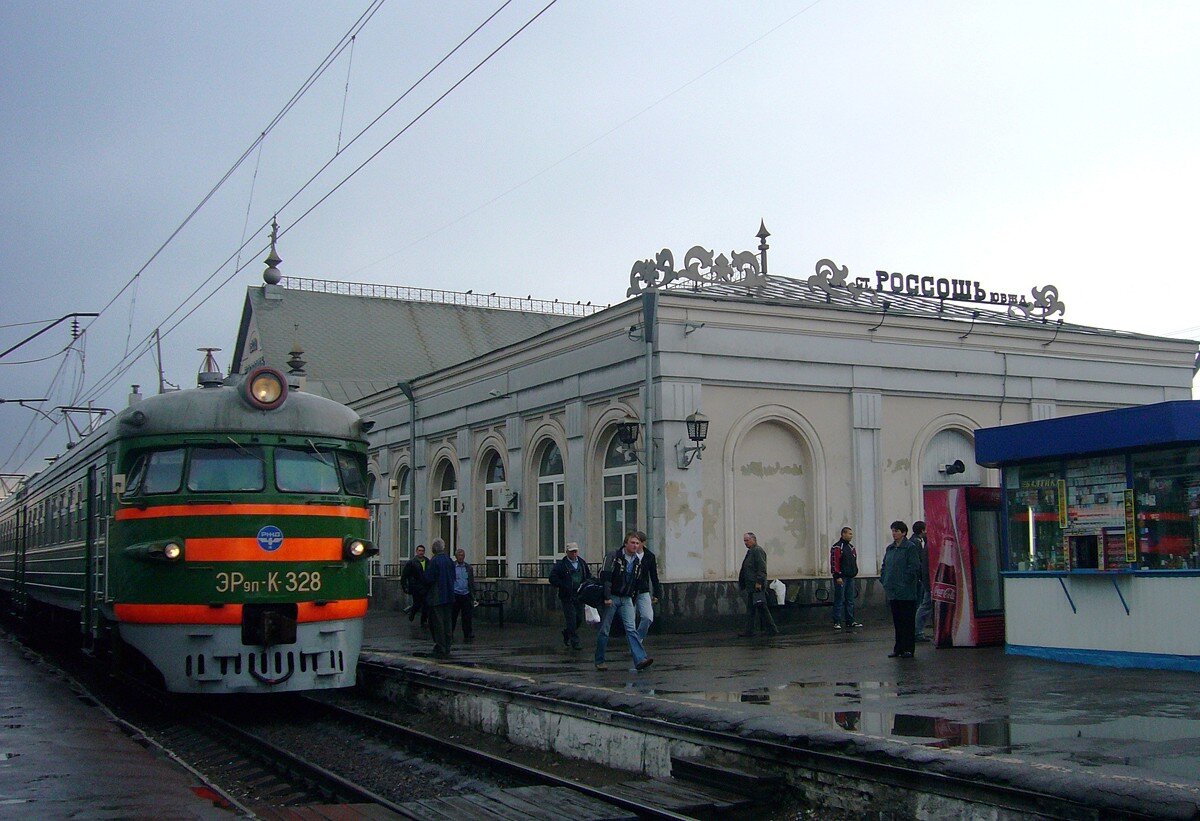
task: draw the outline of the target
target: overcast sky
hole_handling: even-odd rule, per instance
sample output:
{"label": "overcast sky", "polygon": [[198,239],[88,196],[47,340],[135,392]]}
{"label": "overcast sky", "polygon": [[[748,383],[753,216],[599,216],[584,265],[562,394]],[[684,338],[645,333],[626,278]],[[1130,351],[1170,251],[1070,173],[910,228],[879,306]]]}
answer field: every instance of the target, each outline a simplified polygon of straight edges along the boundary
{"label": "overcast sky", "polygon": [[[722,251],[752,249],[760,218],[771,232],[770,272],[806,279],[823,256],[866,276],[878,269],[978,280],[993,290],[1027,294],[1034,285],[1057,284],[1069,322],[1167,336],[1200,337],[1197,258],[1200,170],[1200,2],[872,2],[864,0],[634,2],[559,0],[401,135],[408,124],[546,6],[547,0],[513,0],[469,42],[360,138],[353,139],[504,2],[346,2],[4,2],[0,4],[0,119],[4,130],[0,201],[0,350],[68,313],[102,311],[72,352],[66,323],[0,359],[0,399],[45,398],[44,413],[60,405],[123,406],[131,383],[157,391],[156,360],[145,355],[124,373],[113,369],[159,327],[167,380],[193,386],[202,346],[220,347],[227,367],[247,286],[260,284],[266,223],[278,212],[284,275],[608,303],[623,300],[632,263],[668,246],[678,258],[696,243]],[[0,405],[0,472],[36,471],[68,438],[31,409]],[[353,40],[157,257],[156,253],[365,14],[371,15]]]}

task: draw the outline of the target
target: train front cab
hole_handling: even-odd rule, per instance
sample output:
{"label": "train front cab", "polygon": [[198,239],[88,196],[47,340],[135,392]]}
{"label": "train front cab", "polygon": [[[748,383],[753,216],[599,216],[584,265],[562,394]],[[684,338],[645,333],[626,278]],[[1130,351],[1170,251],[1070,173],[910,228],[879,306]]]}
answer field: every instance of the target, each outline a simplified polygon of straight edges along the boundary
{"label": "train front cab", "polygon": [[117,445],[116,501],[110,537],[107,602],[121,642],[134,648],[160,672],[168,690],[185,693],[282,692],[353,686],[368,595],[368,557],[375,552],[368,539],[364,441],[318,434],[244,431],[126,436]]}

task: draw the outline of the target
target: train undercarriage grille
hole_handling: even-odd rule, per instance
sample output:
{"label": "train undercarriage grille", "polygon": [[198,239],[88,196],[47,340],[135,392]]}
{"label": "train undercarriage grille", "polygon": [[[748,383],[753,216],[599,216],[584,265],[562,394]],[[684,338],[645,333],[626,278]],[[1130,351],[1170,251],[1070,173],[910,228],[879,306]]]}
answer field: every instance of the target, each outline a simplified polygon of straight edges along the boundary
{"label": "train undercarriage grille", "polygon": [[284,682],[297,672],[319,676],[344,674],[346,670],[344,653],[340,650],[332,650],[308,652],[297,650],[269,650],[209,655],[201,653],[187,655],[184,660],[184,673],[187,678],[202,681],[219,681],[231,677],[240,677],[244,670],[257,681],[270,685]]}

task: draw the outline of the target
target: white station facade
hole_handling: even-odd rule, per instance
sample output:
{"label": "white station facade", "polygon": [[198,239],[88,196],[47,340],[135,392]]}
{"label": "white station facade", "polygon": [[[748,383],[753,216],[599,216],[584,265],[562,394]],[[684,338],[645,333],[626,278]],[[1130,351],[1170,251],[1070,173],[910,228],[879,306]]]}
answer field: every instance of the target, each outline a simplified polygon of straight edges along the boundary
{"label": "white station facade", "polygon": [[[828,594],[829,548],[843,526],[854,527],[867,606],[871,605],[890,521],[923,519],[923,499],[931,488],[1000,486],[1000,473],[975,464],[976,429],[1190,398],[1197,352],[1196,342],[1068,324],[1055,288],[1035,287],[1023,294],[993,292],[984,282],[882,271],[857,276],[825,258],[811,276],[794,278],[767,273],[766,230],[756,251],[716,255],[697,245],[677,266],[669,250],[633,265],[627,301],[605,308],[564,312],[562,304],[462,294],[350,296],[356,286],[307,280],[251,289],[232,366],[240,370],[259,360],[280,364],[302,349],[309,380],[375,422],[370,436],[382,578],[393,578],[414,547],[440,536],[510,592],[517,618],[556,618],[542,579],[567,542],[577,542],[590,563],[616,547],[628,528],[647,532],[667,590],[659,618],[682,629],[741,612],[735,581],[745,551],[740,535],[752,530],[767,552],[770,577],[785,580],[793,604],[820,604]],[[419,334],[435,354],[421,361],[386,361],[341,383],[339,376],[362,366],[317,354],[324,324],[336,325],[348,351],[407,346]],[[455,351],[474,321],[506,329],[493,345],[471,338]],[[374,326],[360,321],[363,298],[394,313]]]}

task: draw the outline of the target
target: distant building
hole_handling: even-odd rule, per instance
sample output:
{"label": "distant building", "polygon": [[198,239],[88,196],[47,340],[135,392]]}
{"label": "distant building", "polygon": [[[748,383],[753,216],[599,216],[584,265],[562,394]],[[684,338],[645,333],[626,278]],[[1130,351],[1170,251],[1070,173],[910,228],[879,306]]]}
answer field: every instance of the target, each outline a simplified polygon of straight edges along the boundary
{"label": "distant building", "polygon": [[[628,301],[574,317],[532,314],[523,308],[432,306],[416,295],[384,309],[385,298],[251,288],[233,365],[239,370],[259,356],[281,365],[297,333],[309,364],[309,385],[348,401],[373,421],[372,456],[380,503],[376,524],[384,565],[399,565],[416,544],[440,535],[495,578],[537,579],[570,540],[594,563],[634,526],[648,532],[669,592],[662,616],[719,616],[741,608],[732,594],[743,553],[741,533],[752,530],[768,553],[770,576],[785,579],[801,603],[820,601],[827,589],[829,547],[845,524],[855,528],[864,582],[877,575],[889,521],[921,519],[924,495],[930,489],[998,484],[999,474],[974,463],[974,431],[979,428],[1190,397],[1196,342],[1066,324],[1052,288],[1025,298],[987,293],[978,283],[881,273],[858,281],[825,259],[806,280],[766,274],[764,230],[759,252],[718,257],[694,247],[676,272],[669,254],[634,266]],[[709,422],[702,452],[688,436],[685,420],[697,412]],[[533,618],[541,600],[513,582],[517,607]]]}

